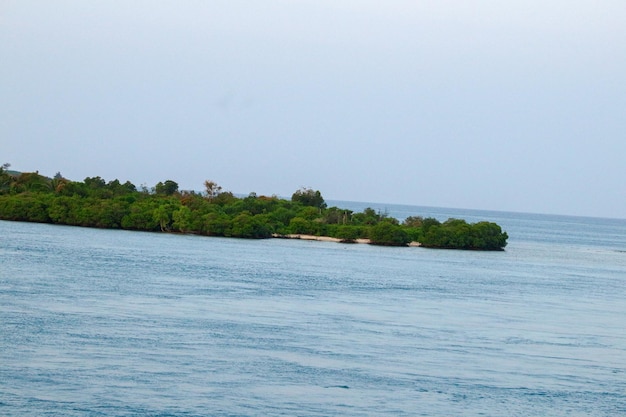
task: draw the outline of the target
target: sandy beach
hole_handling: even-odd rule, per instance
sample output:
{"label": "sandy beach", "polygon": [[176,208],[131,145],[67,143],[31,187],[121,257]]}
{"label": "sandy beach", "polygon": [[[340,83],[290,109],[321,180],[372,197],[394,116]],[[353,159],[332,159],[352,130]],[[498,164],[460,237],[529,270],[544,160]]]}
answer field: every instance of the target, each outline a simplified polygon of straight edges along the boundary
{"label": "sandy beach", "polygon": [[[303,234],[288,234],[286,235],[275,234],[271,235],[275,238],[294,239],[317,241],[329,242],[342,243],[342,239],[325,236],[319,236]],[[370,244],[372,240],[368,239],[355,239],[353,243],[364,244]],[[419,242],[414,241],[410,242],[408,246],[415,247],[422,246]]]}

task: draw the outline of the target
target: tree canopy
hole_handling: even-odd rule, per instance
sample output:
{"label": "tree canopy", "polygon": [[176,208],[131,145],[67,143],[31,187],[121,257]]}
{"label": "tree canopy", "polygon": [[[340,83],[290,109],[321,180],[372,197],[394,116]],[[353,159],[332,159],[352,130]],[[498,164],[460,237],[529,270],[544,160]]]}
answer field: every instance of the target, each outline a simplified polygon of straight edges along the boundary
{"label": "tree canopy", "polygon": [[309,188],[301,188],[295,192],[292,196],[291,201],[300,203],[305,206],[310,206],[322,209],[327,207],[327,206],[319,190],[313,190]]}
{"label": "tree canopy", "polygon": [[450,219],[442,223],[436,219],[417,216],[407,217],[402,223],[386,214],[367,208],[359,213],[336,207],[328,207],[319,191],[306,188],[298,189],[289,200],[252,193],[245,197],[236,197],[213,181],[204,181],[205,192],[181,191],[175,181],[167,180],[157,183],[151,190],[144,186],[139,189],[128,181],[123,183],[116,179],[108,182],[100,177],[88,177],[81,181],[69,181],[59,173],[52,179],[37,173],[15,173],[8,171],[8,163],[0,167],[0,219],[105,228],[117,228],[143,231],[193,233],[202,235],[247,238],[261,238],[303,234],[334,237],[344,242],[354,242],[359,239],[368,239],[374,245],[405,246],[412,241],[420,242],[423,247],[481,250],[502,250],[507,244],[508,235],[495,223],[483,222],[471,224],[459,219]]}

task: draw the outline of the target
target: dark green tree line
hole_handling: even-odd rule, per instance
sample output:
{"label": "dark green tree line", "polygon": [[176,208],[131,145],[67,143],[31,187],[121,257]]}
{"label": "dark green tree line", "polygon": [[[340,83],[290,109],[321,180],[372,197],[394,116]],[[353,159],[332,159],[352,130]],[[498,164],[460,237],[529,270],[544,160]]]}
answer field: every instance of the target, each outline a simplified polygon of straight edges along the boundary
{"label": "dark green tree line", "polygon": [[143,185],[140,191],[131,182],[107,181],[100,177],[89,177],[82,181],[71,181],[58,174],[52,179],[36,173],[9,173],[7,163],[0,168],[0,219],[105,228],[117,228],[142,231],[191,233],[203,235],[248,238],[266,238],[277,235],[302,234],[334,237],[346,242],[353,242],[359,239],[370,239],[372,244],[383,245],[404,246],[413,241],[419,241],[424,247],[465,249],[500,250],[506,246],[508,236],[496,223],[482,222],[470,224],[463,220],[451,219],[442,223],[435,219],[410,216],[402,222],[369,208],[359,213],[335,207],[329,208],[318,190],[304,189],[297,190],[289,201],[275,196],[259,196],[254,193],[242,198],[236,197],[212,181],[205,181],[205,192],[181,191],[175,181],[169,180],[157,183],[150,191]]}

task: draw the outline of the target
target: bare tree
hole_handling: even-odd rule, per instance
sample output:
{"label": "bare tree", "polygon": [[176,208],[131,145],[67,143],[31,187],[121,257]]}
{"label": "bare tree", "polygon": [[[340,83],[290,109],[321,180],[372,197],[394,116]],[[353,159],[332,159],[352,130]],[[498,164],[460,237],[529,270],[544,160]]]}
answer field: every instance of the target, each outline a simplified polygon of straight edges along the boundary
{"label": "bare tree", "polygon": [[216,182],[209,180],[205,180],[204,183],[206,195],[207,198],[210,202],[214,198],[219,195],[222,189],[223,188],[216,183]]}

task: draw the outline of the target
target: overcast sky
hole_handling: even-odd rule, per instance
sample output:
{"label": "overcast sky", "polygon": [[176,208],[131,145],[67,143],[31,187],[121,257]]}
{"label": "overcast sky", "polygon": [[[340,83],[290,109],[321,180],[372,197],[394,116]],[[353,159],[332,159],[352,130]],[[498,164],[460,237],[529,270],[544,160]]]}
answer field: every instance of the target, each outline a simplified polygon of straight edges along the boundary
{"label": "overcast sky", "polygon": [[59,171],[73,181],[95,176],[150,186],[171,178],[183,189],[201,190],[204,179],[212,179],[231,192],[289,196],[302,185],[320,190],[326,199],[626,218],[626,5],[624,1],[542,0],[432,0],[355,0],[57,1],[0,0],[0,163],[11,163],[12,169],[52,175]]}

